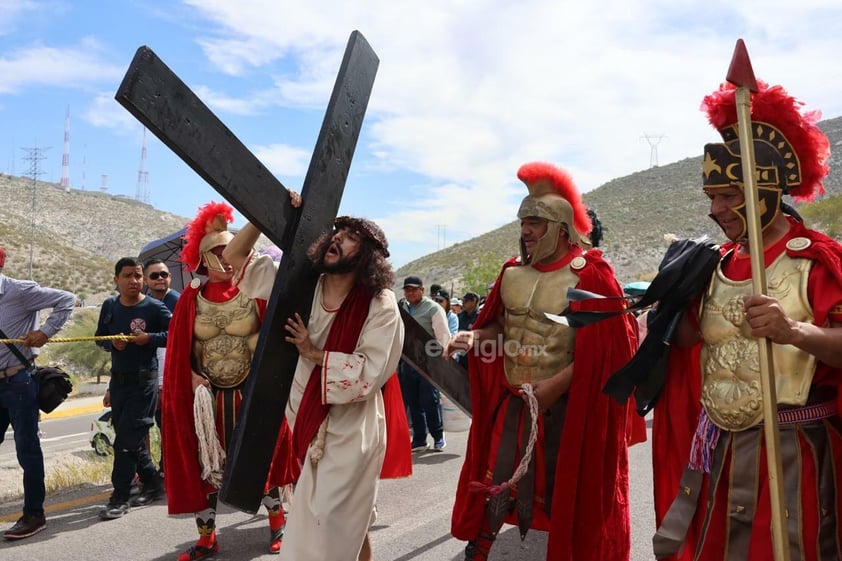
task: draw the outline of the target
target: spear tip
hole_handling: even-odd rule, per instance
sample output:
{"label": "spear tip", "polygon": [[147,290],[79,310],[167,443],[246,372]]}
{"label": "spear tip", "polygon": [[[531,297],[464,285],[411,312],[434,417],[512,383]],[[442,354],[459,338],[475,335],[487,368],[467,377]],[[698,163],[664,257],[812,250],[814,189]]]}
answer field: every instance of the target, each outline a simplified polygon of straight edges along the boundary
{"label": "spear tip", "polygon": [[758,88],[755,76],[752,68],[750,59],[743,39],[738,39],[735,48],[726,78],[727,81],[739,87],[746,87],[752,92],[757,92]]}

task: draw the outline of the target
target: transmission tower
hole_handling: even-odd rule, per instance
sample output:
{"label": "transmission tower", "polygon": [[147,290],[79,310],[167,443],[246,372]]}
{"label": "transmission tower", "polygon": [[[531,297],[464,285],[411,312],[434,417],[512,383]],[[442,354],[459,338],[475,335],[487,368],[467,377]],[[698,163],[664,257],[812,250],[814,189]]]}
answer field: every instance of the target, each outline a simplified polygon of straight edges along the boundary
{"label": "transmission tower", "polygon": [[22,148],[27,152],[27,156],[23,158],[26,161],[30,162],[29,175],[32,180],[32,196],[30,238],[29,278],[34,281],[33,273],[34,251],[36,227],[36,220],[37,204],[36,189],[39,176],[44,173],[40,166],[40,161],[46,159],[45,151],[50,147],[40,148],[36,146],[32,148]]}
{"label": "transmission tower", "polygon": [[69,152],[70,148],[70,115],[69,104],[66,108],[63,151],[62,160],[62,172],[60,184],[66,191],[70,191],[70,179],[69,175],[70,163],[70,156]]}
{"label": "transmission tower", "polygon": [[143,137],[140,163],[137,182],[135,200],[146,203],[148,204],[150,196],[148,182],[148,173],[146,169],[147,146],[146,141],[146,128],[143,126]]}
{"label": "transmission tower", "polygon": [[83,145],[83,158],[82,162],[81,185],[81,190],[85,192],[86,174],[86,145]]}
{"label": "transmission tower", "polygon": [[657,146],[666,136],[662,134],[652,135],[644,133],[644,135],[640,138],[646,139],[650,146],[650,163],[649,168],[658,167],[658,153]]}
{"label": "transmission tower", "polygon": [[446,232],[447,224],[440,224],[436,225],[437,231],[437,251],[445,247],[446,247]]}

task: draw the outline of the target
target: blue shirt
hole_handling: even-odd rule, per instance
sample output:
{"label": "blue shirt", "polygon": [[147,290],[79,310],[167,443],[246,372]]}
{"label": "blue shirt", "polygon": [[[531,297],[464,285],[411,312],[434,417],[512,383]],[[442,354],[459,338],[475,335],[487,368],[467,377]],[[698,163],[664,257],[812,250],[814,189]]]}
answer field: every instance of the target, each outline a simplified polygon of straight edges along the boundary
{"label": "blue shirt", "polygon": [[[40,310],[52,308],[50,315],[39,329],[49,338],[55,335],[68,319],[75,305],[76,297],[72,293],[62,290],[42,287],[33,281],[12,279],[0,273],[0,327],[9,339],[24,337],[36,328]],[[19,360],[6,345],[0,343],[0,370],[20,364]],[[38,354],[38,349],[19,345],[18,347],[26,357],[31,359]]]}
{"label": "blue shirt", "polygon": [[459,322],[458,317],[453,311],[449,310],[447,311],[448,327],[451,335],[455,335],[459,328]]}
{"label": "blue shirt", "polygon": [[149,344],[139,345],[129,342],[122,352],[113,348],[110,341],[100,341],[96,344],[112,353],[112,372],[125,373],[136,372],[140,370],[158,370],[158,365],[156,348],[166,346],[168,326],[171,314],[162,302],[149,296],[132,306],[125,306],[119,302],[119,296],[114,296],[102,303],[96,336],[123,334],[129,335],[137,331],[148,333],[150,337]]}

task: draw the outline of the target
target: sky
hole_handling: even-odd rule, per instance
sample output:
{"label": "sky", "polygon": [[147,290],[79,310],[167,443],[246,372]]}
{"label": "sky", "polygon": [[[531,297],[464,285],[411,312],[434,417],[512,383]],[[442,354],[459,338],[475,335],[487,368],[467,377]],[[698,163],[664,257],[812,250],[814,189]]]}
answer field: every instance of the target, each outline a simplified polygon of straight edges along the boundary
{"label": "sky", "polygon": [[615,0],[589,2],[562,0],[333,1],[313,0],[0,0],[0,173],[31,177],[31,148],[40,148],[39,180],[61,182],[66,117],[69,110],[69,182],[72,189],[107,190],[109,194],[145,199],[156,208],[190,218],[203,203],[222,198],[151,133],[146,133],[146,159],[142,158],[144,127],[113,99],[138,47],[148,45],[287,188],[300,191],[350,32],[360,30],[377,54],[380,64],[339,213],[372,218],[386,231],[395,267],[513,221],[525,190],[515,173],[526,161],[549,161],[568,170],[583,193],[612,180],[648,168],[655,155],[660,166],[701,154],[703,145],[719,138],[699,110],[701,100],[724,80],[737,38],[745,40],[756,77],[783,87],[827,118],[842,117],[842,4],[837,0],[755,1]]}

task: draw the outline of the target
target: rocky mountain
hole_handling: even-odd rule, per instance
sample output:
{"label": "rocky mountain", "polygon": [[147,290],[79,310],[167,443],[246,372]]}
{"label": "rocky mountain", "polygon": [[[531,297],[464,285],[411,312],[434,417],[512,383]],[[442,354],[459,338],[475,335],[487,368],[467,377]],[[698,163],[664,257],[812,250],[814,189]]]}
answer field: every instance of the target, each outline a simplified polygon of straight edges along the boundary
{"label": "rocky mountain", "polygon": [[[585,205],[595,210],[605,229],[604,239],[600,247],[615,268],[619,279],[624,283],[653,277],[665,249],[664,234],[672,233],[680,237],[696,237],[706,234],[718,240],[722,238],[721,231],[708,217],[709,203],[701,191],[701,154],[668,165],[652,168],[613,180],[583,195]],[[492,256],[501,263],[518,253],[519,223],[514,221],[495,230],[461,243],[456,244],[408,263],[395,272],[399,283],[407,274],[420,275],[427,285],[437,282],[446,287],[453,286],[456,294],[463,292],[462,275],[482,256]],[[830,159],[830,173],[824,182],[826,194],[815,202],[795,206],[809,218],[811,208],[842,194],[842,117],[821,122],[820,126],[830,139],[832,152],[838,153]],[[819,227],[823,225],[808,220],[808,224]],[[513,216],[517,209],[512,207]]]}
{"label": "rocky mountain", "polygon": [[[146,243],[173,233],[185,226],[189,219],[164,212],[129,198],[91,191],[65,190],[56,184],[0,174],[0,193],[4,202],[0,207],[0,243],[8,254],[4,273],[16,278],[32,278],[44,286],[66,289],[95,304],[112,292],[113,265],[120,257],[136,255]],[[33,226],[33,202],[35,210]]]}
{"label": "rocky mountain", "polygon": [[[0,243],[8,253],[5,273],[17,278],[30,278],[30,250],[32,255],[32,278],[44,285],[71,290],[94,304],[112,292],[113,263],[122,256],[135,255],[150,241],[169,235],[185,226],[189,218],[174,215],[122,196],[116,196],[94,191],[65,190],[56,184],[0,174],[0,190],[4,203],[0,207]],[[664,234],[673,233],[681,237],[695,237],[706,233],[720,240],[720,231],[707,216],[708,204],[700,188],[700,155],[615,179],[584,195],[585,203],[596,211],[605,228],[605,236],[601,248],[615,267],[622,283],[652,277],[665,248]],[[435,281],[461,294],[463,274],[481,257],[501,262],[517,253],[518,223],[514,221],[480,236],[451,246],[408,263],[398,270],[396,276],[399,282],[409,274],[420,275],[428,285]],[[825,181],[826,194],[821,201],[797,207],[815,224],[832,232],[842,232],[836,224],[821,224],[822,220],[835,221],[842,198],[835,200],[842,192],[842,157],[834,155],[831,159],[831,173]],[[842,154],[842,117],[819,123],[830,139],[832,149]],[[826,204],[825,212],[811,213],[812,208]],[[35,205],[35,222],[33,227],[33,197]]]}

